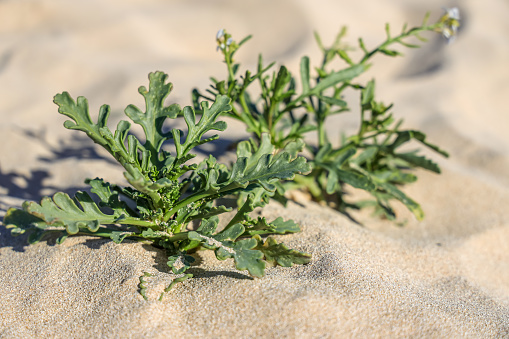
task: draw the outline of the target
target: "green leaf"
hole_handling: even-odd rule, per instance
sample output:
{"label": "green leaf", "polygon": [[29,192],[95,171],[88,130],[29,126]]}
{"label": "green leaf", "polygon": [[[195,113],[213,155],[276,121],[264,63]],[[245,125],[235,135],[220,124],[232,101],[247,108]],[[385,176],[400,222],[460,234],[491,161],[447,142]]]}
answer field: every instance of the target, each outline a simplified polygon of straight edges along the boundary
{"label": "green leaf", "polygon": [[395,56],[401,56],[404,55],[400,52],[395,50],[383,49],[378,50],[383,54],[394,57]]}
{"label": "green leaf", "polygon": [[257,146],[255,141],[251,139],[252,140],[246,141],[242,141],[238,144],[236,154],[237,152],[237,158],[247,158],[246,167],[251,168],[255,166],[263,155],[270,154],[274,153],[274,146],[272,145],[270,135],[267,133],[262,133],[260,140],[260,144]]}
{"label": "green leaf", "polygon": [[439,174],[442,172],[441,171],[438,165],[429,159],[423,156],[419,156],[414,153],[416,152],[411,152],[407,153],[396,153],[393,155],[397,157],[404,160],[410,164],[414,166],[420,167],[431,171]]}
{"label": "green leaf", "polygon": [[271,224],[273,233],[276,234],[296,233],[301,231],[300,227],[292,220],[290,220],[284,221],[282,217],[279,217],[270,223]]}
{"label": "green leaf", "polygon": [[318,96],[320,100],[330,105],[333,105],[341,107],[345,107],[347,106],[347,102],[343,100],[332,97],[324,96]]}
{"label": "green leaf", "polygon": [[141,150],[143,154],[144,149],[139,143],[137,139],[133,136],[129,137],[128,149],[124,144],[130,125],[127,121],[120,121],[114,135],[107,126],[107,123],[110,112],[109,106],[105,105],[101,106],[97,124],[93,123],[90,117],[87,98],[82,97],[78,97],[76,103],[71,97],[67,91],[54,96],[54,103],[58,105],[58,112],[72,119],[65,122],[64,127],[74,130],[79,130],[85,132],[93,141],[106,149],[124,168],[131,167],[133,171],[144,172],[138,158],[138,151]]}
{"label": "green leaf", "polygon": [[101,202],[100,206],[105,206],[111,208],[114,212],[114,216],[119,217],[125,213],[130,210],[126,203],[119,200],[119,190],[113,187],[102,179],[97,178],[95,179],[88,179],[84,181],[92,187],[91,192],[97,195]]}
{"label": "green leaf", "polygon": [[186,217],[185,222],[202,219],[207,219],[218,215],[223,213],[232,211],[231,207],[228,208],[222,205],[216,207],[214,206],[202,206],[198,209],[191,211]]}
{"label": "green leaf", "polygon": [[204,235],[209,235],[213,234],[216,230],[219,222],[219,218],[216,216],[214,216],[209,219],[203,219],[198,228],[197,231],[198,232]]}
{"label": "green leaf", "polygon": [[175,277],[168,287],[166,287],[164,291],[163,291],[158,299],[160,301],[162,301],[162,299],[165,293],[169,292],[173,287],[176,284],[180,282],[182,282],[189,279],[193,277],[193,275],[191,274],[180,274]]}
{"label": "green leaf", "polygon": [[256,220],[250,221],[252,225],[251,227],[247,227],[245,234],[250,235],[276,234],[296,233],[301,231],[300,227],[292,220],[288,220],[286,221],[281,217],[276,218],[273,222],[268,222],[265,217],[260,217]]}
{"label": "green leaf", "polygon": [[7,211],[3,219],[3,223],[7,229],[10,229],[13,236],[17,236],[23,234],[28,231],[35,231],[38,229],[46,229],[48,226],[45,221],[23,210],[18,209],[14,208],[7,209]]}
{"label": "green leaf", "polygon": [[152,274],[146,272],[145,271],[143,275],[139,277],[139,284],[138,286],[140,291],[139,291],[142,296],[145,300],[148,300],[146,293],[149,282],[146,278],[152,277]]}
{"label": "green leaf", "polygon": [[[73,200],[66,193],[58,192],[52,198],[46,197],[42,199],[40,204],[33,202],[24,202],[23,207],[24,213],[18,212],[11,212],[9,217],[5,220],[11,224],[16,225],[15,229],[36,227],[49,231],[66,229],[69,234],[75,234],[82,230],[90,232],[96,232],[101,225],[120,223],[124,224],[147,225],[151,223],[142,221],[140,219],[126,216],[120,217],[103,213],[91,198],[86,192],[77,192]],[[25,213],[31,214],[34,218],[28,217]]]}
{"label": "green leaf", "polygon": [[369,162],[373,161],[379,150],[378,147],[372,146],[374,147],[368,147],[359,154],[358,156],[351,160],[351,163],[353,163],[359,166],[367,162]]}
{"label": "green leaf", "polygon": [[[145,273],[139,277],[139,291],[142,296],[145,300],[148,300],[148,296],[146,294],[148,288],[151,282],[153,275],[147,272],[143,272]],[[173,286],[177,283],[182,282],[193,277],[193,274],[179,274],[174,276],[171,283],[165,289],[161,294],[157,300],[162,301],[164,294],[170,291]]]}
{"label": "green leaf", "polygon": [[168,257],[167,265],[171,268],[173,273],[176,274],[181,274],[187,270],[195,260],[193,257],[188,255],[184,252],[179,252],[179,253]]}
{"label": "green leaf", "polygon": [[227,240],[234,241],[244,233],[245,229],[243,225],[239,223],[237,223],[226,229],[225,229],[213,237],[215,239],[222,242],[227,241]]}
{"label": "green leaf", "polygon": [[44,230],[39,229],[35,229],[33,232],[32,231],[28,237],[28,243],[30,244],[34,244],[40,241],[42,238],[44,234]]}
{"label": "green leaf", "polygon": [[361,91],[361,106],[363,110],[367,110],[371,108],[371,105],[374,100],[375,82],[374,80],[370,80],[367,84]]}
{"label": "green leaf", "polygon": [[152,238],[156,238],[157,237],[157,233],[155,232],[150,228],[147,229],[142,231],[141,236],[148,239]]}
{"label": "green leaf", "polygon": [[250,183],[254,183],[258,184],[269,191],[274,191],[276,188],[275,184],[277,180],[289,180],[293,178],[296,173],[306,173],[311,170],[305,159],[301,157],[291,161],[291,155],[285,152],[274,156],[267,154],[263,155],[255,167],[249,168],[246,167],[247,158],[241,158],[233,165],[232,174],[228,183],[235,187],[245,187]]}
{"label": "green leaf", "polygon": [[59,236],[56,240],[56,243],[60,245],[61,244],[68,238],[68,234],[66,232],[62,232],[60,238]]}
{"label": "green leaf", "polygon": [[367,66],[360,64],[335,72],[333,72],[327,75],[314,87],[304,92],[297,98],[287,105],[290,106],[294,106],[300,101],[309,96],[318,95],[325,90],[343,82],[348,82],[361,74],[367,69]]}
{"label": "green leaf", "polygon": [[127,237],[133,234],[133,232],[111,231],[110,237],[115,243],[119,244]]}
{"label": "green leaf", "polygon": [[305,146],[305,142],[301,139],[297,139],[290,142],[284,147],[284,151],[290,153],[291,157],[292,160],[296,158],[300,152],[302,152]]}
{"label": "green leaf", "polygon": [[336,169],[336,172],[339,180],[352,186],[358,188],[368,191],[373,191],[376,187],[370,179],[366,176],[356,172]]}
{"label": "green leaf", "polygon": [[[80,228],[85,228],[92,232],[98,231],[100,223],[113,223],[117,217],[111,215],[107,215],[102,212],[86,192],[77,192],[75,197],[76,202],[70,198],[67,194],[59,192],[53,196],[53,199],[46,197],[42,199],[40,204],[33,202],[27,202],[23,204],[23,210],[45,221],[48,225],[61,226],[65,226],[68,233],[73,234],[78,233]],[[76,201],[80,205],[82,209],[77,206]]]}
{"label": "green leaf", "polygon": [[271,237],[267,238],[265,242],[258,236],[253,237],[258,241],[258,246],[255,248],[259,250],[264,254],[266,261],[274,265],[277,264],[284,267],[291,267],[295,264],[308,264],[311,260],[311,255],[294,250],[289,248],[282,243],[278,243],[275,239]]}
{"label": "green leaf", "polygon": [[392,144],[388,146],[390,149],[394,150],[410,140],[414,139],[420,142],[431,149],[444,156],[447,157],[449,156],[447,152],[443,150],[441,150],[438,146],[431,144],[426,141],[426,135],[420,131],[412,130],[408,130],[402,131],[397,132],[397,137]]}
{"label": "green leaf", "polygon": [[272,100],[278,102],[276,101],[280,101],[286,87],[290,82],[292,78],[290,74],[285,66],[281,66],[276,77],[273,89],[273,93]]}
{"label": "green leaf", "polygon": [[264,135],[261,140],[261,144],[258,150],[248,158],[244,157],[238,158],[236,163],[234,163],[228,185],[240,187],[246,187],[248,183],[256,183],[263,187],[269,191],[274,191],[276,187],[274,183],[278,180],[285,180],[292,179],[296,173],[306,173],[310,171],[310,166],[306,163],[306,159],[302,157],[298,157],[293,160],[291,154],[285,151],[280,152],[273,156],[271,153],[267,153],[267,150],[272,148],[269,137]]}
{"label": "green leaf", "polygon": [[205,101],[201,103],[202,114],[200,119],[197,124],[194,110],[188,106],[184,108],[183,115],[188,128],[188,133],[183,144],[180,140],[180,134],[173,130],[172,131],[177,152],[177,158],[181,158],[185,156],[190,152],[192,148],[215,139],[217,139],[217,135],[202,140],[203,135],[210,130],[214,130],[223,131],[226,127],[226,123],[222,121],[216,121],[219,115],[231,111],[230,100],[227,96],[221,95],[216,97],[215,101],[210,108]]}
{"label": "green leaf", "polygon": [[364,65],[360,64],[339,71],[333,72],[319,82],[316,86],[312,88],[306,96],[311,95],[316,95],[333,86],[339,83],[343,82],[347,82],[358,76],[364,72],[368,68]]}
{"label": "green leaf", "polygon": [[255,239],[247,239],[234,242],[236,243],[231,242],[224,246],[216,249],[216,257],[220,260],[224,260],[228,258],[234,258],[236,268],[240,270],[248,270],[251,275],[257,277],[262,277],[264,274],[265,266],[265,262],[262,260],[264,256],[262,252],[258,250],[254,250],[258,243]]}
{"label": "green leaf", "polygon": [[160,149],[164,141],[171,137],[171,133],[163,133],[162,128],[164,123],[167,118],[176,118],[180,111],[179,105],[175,104],[168,106],[164,105],[165,100],[171,91],[173,86],[171,83],[166,83],[167,75],[162,72],[149,73],[149,89],[147,90],[145,86],[140,86],[138,91],[145,99],[146,112],[142,112],[140,109],[133,105],[127,106],[125,110],[126,115],[143,128],[146,138],[144,146],[151,154],[152,160],[157,164]]}
{"label": "green leaf", "polygon": [[310,91],[310,78],[309,61],[309,57],[305,56],[301,58],[300,67],[300,71],[302,87],[302,93],[306,93]]}
{"label": "green leaf", "polygon": [[382,188],[389,194],[395,198],[400,201],[415,215],[418,220],[423,220],[424,214],[420,205],[410,198],[405,194],[393,185],[388,183],[378,183],[378,186]]}
{"label": "green leaf", "polygon": [[239,201],[238,202],[239,207],[235,215],[229,222],[225,228],[228,228],[236,224],[245,220],[249,220],[249,213],[253,211],[257,206],[263,205],[262,200],[262,194],[266,191],[262,188],[257,186],[256,191],[247,194],[243,203]]}
{"label": "green leaf", "polygon": [[330,170],[328,173],[326,185],[326,192],[329,194],[336,192],[339,186],[339,178],[337,172],[334,170]]}

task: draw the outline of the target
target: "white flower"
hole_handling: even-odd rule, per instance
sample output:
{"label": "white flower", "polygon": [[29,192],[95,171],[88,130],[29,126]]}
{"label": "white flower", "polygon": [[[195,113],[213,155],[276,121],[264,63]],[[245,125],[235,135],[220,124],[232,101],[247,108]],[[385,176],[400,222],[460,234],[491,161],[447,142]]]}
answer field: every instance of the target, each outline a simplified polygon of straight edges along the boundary
{"label": "white flower", "polygon": [[457,35],[458,29],[460,25],[460,15],[459,10],[456,6],[452,8],[444,8],[446,13],[442,16],[439,22],[442,24],[440,31],[445,38],[446,38],[449,43],[453,41]]}
{"label": "white flower", "polygon": [[216,39],[218,40],[224,36],[224,29],[220,29],[217,33],[216,35]]}
{"label": "white flower", "polygon": [[446,12],[448,17],[452,19],[458,20],[459,22],[460,18],[459,9],[456,7],[455,7],[448,9],[449,8],[444,8]]}

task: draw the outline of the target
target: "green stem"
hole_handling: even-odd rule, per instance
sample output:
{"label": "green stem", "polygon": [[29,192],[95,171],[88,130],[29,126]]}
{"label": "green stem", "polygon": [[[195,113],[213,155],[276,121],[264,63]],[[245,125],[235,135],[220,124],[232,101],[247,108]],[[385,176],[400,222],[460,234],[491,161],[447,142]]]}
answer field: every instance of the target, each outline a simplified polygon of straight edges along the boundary
{"label": "green stem", "polygon": [[319,149],[324,145],[325,145],[327,141],[326,138],[326,134],[324,125],[324,121],[322,119],[318,119],[317,123],[318,131],[318,135]]}
{"label": "green stem", "polygon": [[[110,238],[112,233],[117,231],[109,229],[103,228],[99,230],[101,231],[93,232],[87,229],[80,229],[79,234],[83,234],[102,237],[106,238]],[[172,236],[167,235],[169,236],[165,237],[170,241],[179,241],[188,239],[188,233],[190,232],[182,232]],[[128,237],[132,237],[141,238],[146,240],[150,240],[143,237],[142,237],[140,233],[132,232],[127,232],[125,233],[129,233]],[[161,239],[162,236],[157,237]]]}
{"label": "green stem", "polygon": [[245,91],[243,90],[239,95],[239,102],[242,108],[246,114],[250,114],[250,110],[248,106],[247,105],[246,100],[244,94]]}
{"label": "green stem", "polygon": [[189,196],[182,200],[178,203],[171,209],[165,213],[163,217],[163,221],[166,222],[179,210],[185,206],[202,199],[209,197],[213,195],[221,196],[229,194],[236,190],[241,186],[234,182],[213,193],[207,191],[205,192],[198,192]]}
{"label": "green stem", "polygon": [[381,50],[396,42],[398,42],[402,39],[426,31],[434,31],[442,24],[438,23],[430,26],[419,27],[415,27],[411,29],[406,32],[403,32],[399,35],[393,38],[389,38],[384,42],[370,52],[365,54],[359,64],[363,64],[368,60],[374,55]]}
{"label": "green stem", "polygon": [[227,52],[225,54],[225,63],[227,64],[228,72],[228,83],[231,83],[234,79],[234,74],[233,70],[232,63],[231,55]]}
{"label": "green stem", "polygon": [[[83,234],[97,236],[106,238],[110,238],[111,234],[115,231],[108,229],[101,229],[101,231],[94,232],[90,231],[87,229],[80,229],[78,233],[79,234]],[[128,236],[136,236],[136,233],[133,232],[133,234]],[[130,233],[132,232],[127,232]]]}
{"label": "green stem", "polygon": [[150,221],[137,219],[133,218],[125,218],[120,220],[114,219],[115,220],[108,219],[100,220],[99,218],[99,224],[105,225],[108,224],[120,224],[138,226],[153,228],[151,227],[157,227],[157,226],[154,222]]}

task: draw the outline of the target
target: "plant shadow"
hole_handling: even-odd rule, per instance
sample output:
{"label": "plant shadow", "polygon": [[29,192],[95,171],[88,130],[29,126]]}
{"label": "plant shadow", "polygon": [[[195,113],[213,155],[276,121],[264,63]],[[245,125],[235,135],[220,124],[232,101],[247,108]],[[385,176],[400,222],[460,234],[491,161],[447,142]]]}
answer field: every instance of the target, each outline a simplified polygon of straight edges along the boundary
{"label": "plant shadow", "polygon": [[212,278],[219,276],[223,276],[228,278],[246,280],[254,280],[254,278],[246,274],[240,272],[226,271],[211,271],[207,270],[197,267],[191,267],[185,272],[193,274],[193,279],[197,279]]}
{"label": "plant shadow", "polygon": [[57,148],[47,141],[45,130],[38,131],[28,130],[22,130],[21,133],[25,136],[32,139],[45,146],[45,147],[51,154],[48,156],[42,156],[38,158],[41,162],[48,163],[54,163],[60,161],[69,159],[82,160],[102,160],[108,163],[118,165],[118,164],[109,154],[98,152],[99,149],[91,139],[81,134],[74,134],[69,137],[59,139]]}

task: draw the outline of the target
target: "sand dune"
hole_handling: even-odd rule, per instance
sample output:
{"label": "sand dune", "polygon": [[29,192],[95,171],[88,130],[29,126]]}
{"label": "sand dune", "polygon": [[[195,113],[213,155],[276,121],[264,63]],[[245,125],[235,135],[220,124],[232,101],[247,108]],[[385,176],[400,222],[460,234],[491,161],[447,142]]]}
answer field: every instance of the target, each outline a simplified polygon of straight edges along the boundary
{"label": "sand dune", "polygon": [[[0,154],[0,211],[60,190],[71,192],[84,188],[83,179],[99,175],[122,184],[121,170],[88,140],[61,127],[64,118],[57,114],[51,97],[62,90],[88,97],[93,113],[105,102],[112,106],[111,125],[121,118],[123,109],[128,103],[143,104],[136,87],[147,82],[147,73],[158,69],[168,73],[175,87],[171,101],[189,105],[191,88],[208,86],[208,77],[225,74],[213,41],[217,29],[224,27],[239,38],[252,33],[255,37],[237,57],[248,67],[253,67],[260,51],[267,60],[286,64],[295,71],[302,55],[308,55],[317,63],[320,56],[313,40],[314,29],[330,42],[342,25],[348,25],[351,44],[361,35],[370,46],[384,39],[384,22],[390,22],[395,32],[406,22],[418,24],[427,10],[436,18],[442,13],[440,7],[459,5],[464,21],[456,42],[447,45],[439,35],[429,35],[431,42],[399,59],[379,57],[366,77],[377,77],[378,97],[395,104],[394,114],[405,119],[405,125],[423,130],[431,140],[452,154],[448,160],[432,155],[444,170],[441,175],[417,172],[420,179],[405,191],[422,205],[427,219],[418,223],[402,206],[397,208],[404,227],[372,218],[367,210],[355,215],[365,226],[356,225],[340,214],[311,202],[291,203],[286,209],[273,202],[263,210],[263,216],[292,218],[302,226],[303,233],[280,237],[287,245],[313,254],[312,263],[301,267],[268,269],[266,278],[256,279],[233,269],[232,261],[218,262],[207,251],[195,254],[199,264],[190,269],[196,278],[178,285],[160,302],[154,299],[172,277],[166,271],[164,253],[130,241],[120,244],[91,237],[74,237],[57,246],[52,239],[27,247],[25,237],[14,238],[0,225],[0,338],[71,337],[332,337],[445,337],[500,338],[509,336],[509,142],[506,97],[509,92],[509,23],[509,2],[501,0],[449,2],[433,1],[271,1],[185,1],[139,0],[122,1],[0,0],[0,107],[2,144]],[[329,128],[330,135],[355,128],[358,119],[353,112],[334,121]],[[155,274],[147,302],[137,293],[138,278],[145,270]],[[235,126],[225,136],[232,139],[247,135]]]}

